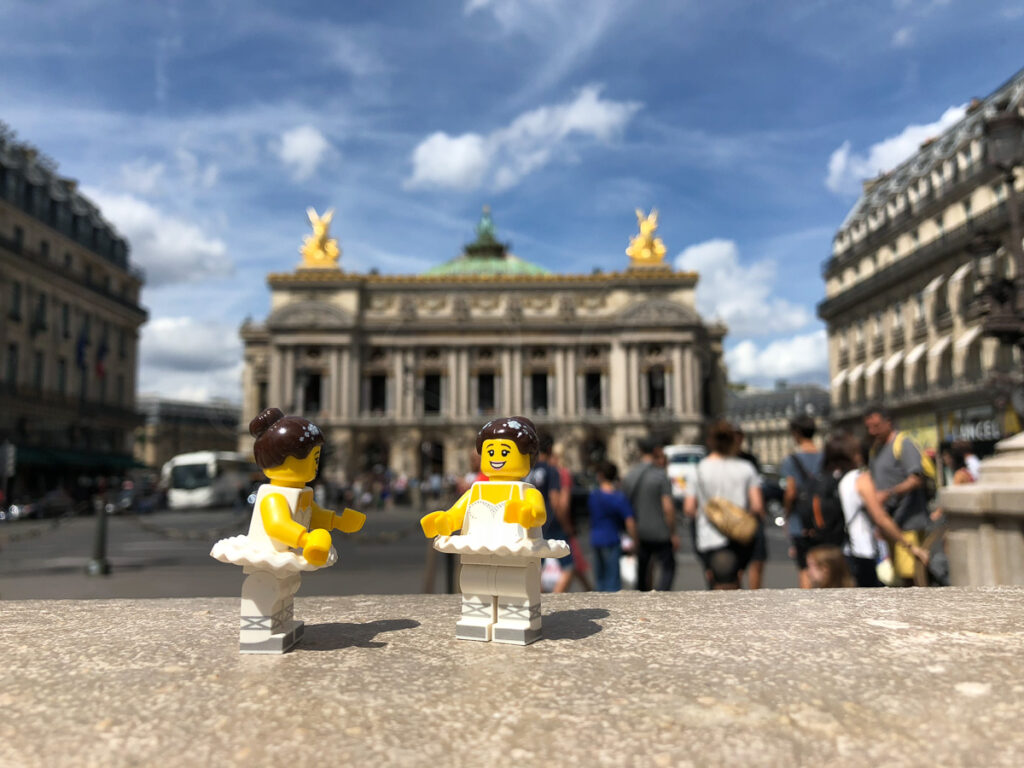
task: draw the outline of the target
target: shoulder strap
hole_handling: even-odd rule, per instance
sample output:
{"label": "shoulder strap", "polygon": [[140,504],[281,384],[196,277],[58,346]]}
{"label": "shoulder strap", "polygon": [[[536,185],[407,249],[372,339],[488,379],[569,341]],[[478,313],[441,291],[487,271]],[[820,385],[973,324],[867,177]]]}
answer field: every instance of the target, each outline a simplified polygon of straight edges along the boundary
{"label": "shoulder strap", "polygon": [[798,454],[794,453],[790,455],[797,469],[798,474],[801,476],[801,480],[805,485],[809,483],[810,478],[805,467],[800,460]]}
{"label": "shoulder strap", "polygon": [[903,442],[906,437],[906,433],[902,431],[896,433],[896,435],[894,439],[892,448],[894,457],[896,461],[900,460]]}

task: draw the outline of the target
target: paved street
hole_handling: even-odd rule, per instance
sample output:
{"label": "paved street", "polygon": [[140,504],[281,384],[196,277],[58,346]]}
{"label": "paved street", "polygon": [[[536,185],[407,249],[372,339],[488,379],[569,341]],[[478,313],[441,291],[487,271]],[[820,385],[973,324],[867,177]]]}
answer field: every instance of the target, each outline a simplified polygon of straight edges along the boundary
{"label": "paved street", "polygon": [[[95,517],[71,518],[54,527],[49,521],[22,521],[0,525],[0,599],[59,598],[136,598],[238,596],[242,578],[241,569],[212,560],[208,552],[214,539],[242,531],[248,523],[249,513],[224,511],[164,512],[140,517],[119,515],[108,519],[108,558],[113,572],[107,577],[87,577],[83,571],[92,554]],[[419,513],[406,509],[389,512],[371,512],[363,531],[350,537],[335,532],[334,540],[340,554],[337,566],[303,576],[301,595],[399,594],[423,592],[429,559],[434,560],[433,590],[444,591],[444,559],[440,556],[434,557],[418,526]],[[780,529],[772,527],[769,532],[769,557],[764,585],[780,588],[796,586],[795,570],[786,557],[786,541]],[[702,581],[689,541],[683,540],[675,585],[676,589],[702,589]]]}

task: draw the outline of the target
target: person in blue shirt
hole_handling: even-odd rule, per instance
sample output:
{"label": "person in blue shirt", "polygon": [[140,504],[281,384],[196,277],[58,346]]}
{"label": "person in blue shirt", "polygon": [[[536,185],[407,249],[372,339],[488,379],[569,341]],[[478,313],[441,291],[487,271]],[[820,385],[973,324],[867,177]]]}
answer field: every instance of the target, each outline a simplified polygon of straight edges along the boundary
{"label": "person in blue shirt", "polygon": [[800,587],[805,589],[812,587],[807,564],[807,554],[811,544],[804,531],[805,523],[813,514],[809,492],[811,481],[822,467],[822,454],[815,443],[816,423],[812,416],[804,414],[796,417],[790,422],[790,431],[797,450],[785,458],[782,464],[780,474],[785,479],[784,506],[791,542],[791,556],[796,562]]}
{"label": "person in blue shirt", "polygon": [[634,513],[626,497],[617,487],[618,472],[616,466],[609,462],[603,462],[597,469],[598,487],[592,490],[588,498],[591,545],[594,553],[597,591],[613,592],[621,589],[620,565],[621,551],[620,533],[624,529],[636,541],[636,531]]}

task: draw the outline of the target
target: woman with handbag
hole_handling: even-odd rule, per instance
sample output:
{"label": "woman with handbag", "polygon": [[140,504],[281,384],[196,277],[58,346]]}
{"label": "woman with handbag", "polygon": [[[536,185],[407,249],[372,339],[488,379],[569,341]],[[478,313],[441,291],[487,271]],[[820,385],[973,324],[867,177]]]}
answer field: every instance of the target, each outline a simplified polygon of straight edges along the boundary
{"label": "woman with handbag", "polygon": [[711,425],[708,436],[709,455],[698,464],[695,492],[686,498],[685,511],[688,516],[696,518],[696,544],[711,589],[739,589],[741,574],[750,561],[753,539],[757,529],[757,518],[764,516],[763,501],[758,475],[751,464],[734,456],[737,444],[734,427],[727,421],[718,421]]}

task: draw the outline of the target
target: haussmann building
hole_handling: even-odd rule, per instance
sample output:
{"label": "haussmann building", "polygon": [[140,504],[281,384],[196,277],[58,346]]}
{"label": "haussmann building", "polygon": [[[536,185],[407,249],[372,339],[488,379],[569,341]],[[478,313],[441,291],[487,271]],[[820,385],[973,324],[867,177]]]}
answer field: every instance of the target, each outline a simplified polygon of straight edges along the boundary
{"label": "haussmann building", "polygon": [[[664,246],[653,234],[657,218],[647,217],[646,233],[634,237],[621,271],[558,275],[514,255],[497,237],[486,208],[475,238],[457,257],[417,275],[360,274],[341,269],[336,242],[325,235],[307,238],[303,261],[294,271],[269,274],[270,314],[263,323],[246,322],[240,331],[244,342],[243,423],[270,404],[312,418],[324,431],[329,449],[323,460],[325,478],[340,481],[378,465],[412,477],[468,472],[477,429],[493,416],[526,414],[564,446],[566,461],[573,469],[590,469],[604,457],[620,464],[634,457],[636,439],[649,434],[670,442],[700,442],[706,415],[723,411],[725,378],[722,359],[723,326],[703,322],[695,306],[696,273],[676,271],[664,262]],[[241,450],[251,449],[251,438],[242,434]]]}
{"label": "haussmann building", "polygon": [[[1008,183],[985,159],[985,120],[1007,109],[1019,110],[1024,99],[1024,70],[985,99],[972,100],[964,117],[942,134],[923,143],[918,152],[890,172],[864,183],[863,193],[834,236],[832,254],[824,266],[826,294],[817,311],[827,325],[833,424],[858,427],[866,404],[878,401],[890,407],[900,428],[910,431],[924,447],[933,449],[956,440],[967,440],[983,451],[1020,428],[1020,410],[1014,406],[1014,379],[1019,380],[1022,363],[1012,345],[985,335],[976,297],[979,274],[976,246],[980,237],[1002,245],[992,256],[991,270],[998,276],[1013,278],[1014,260],[1009,250]],[[1024,182],[1018,173],[1014,191],[1019,201]]]}

